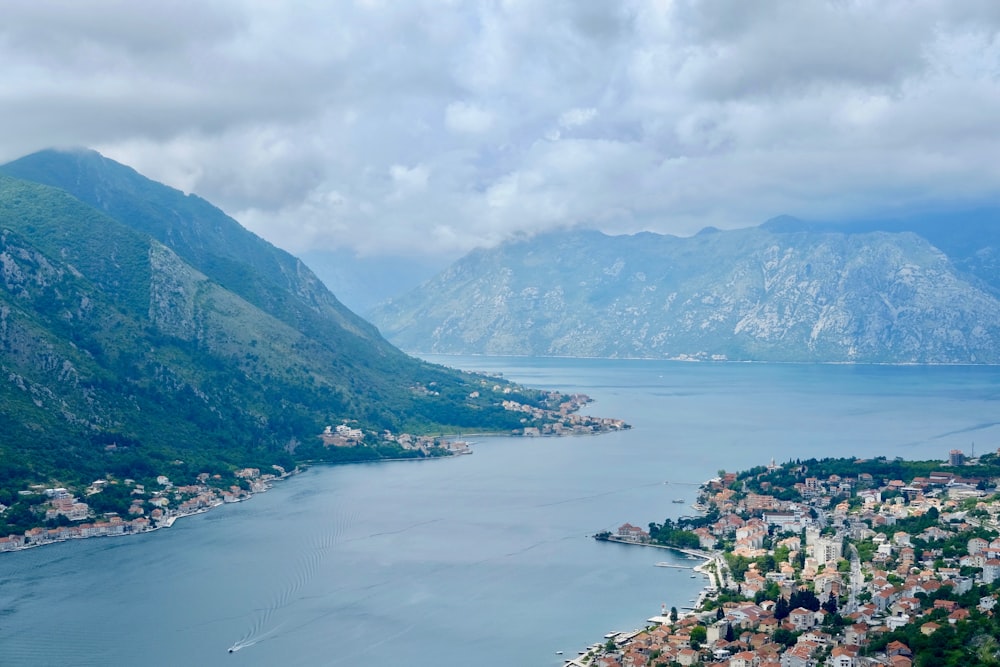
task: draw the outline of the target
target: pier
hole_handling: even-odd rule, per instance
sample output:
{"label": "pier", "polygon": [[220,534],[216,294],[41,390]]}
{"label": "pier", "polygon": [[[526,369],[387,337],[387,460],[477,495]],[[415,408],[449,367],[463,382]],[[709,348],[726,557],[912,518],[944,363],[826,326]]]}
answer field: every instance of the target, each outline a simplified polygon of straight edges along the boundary
{"label": "pier", "polygon": [[660,567],[680,569],[692,570],[695,568],[691,566],[681,565],[665,562],[658,562],[654,564],[656,567]]}

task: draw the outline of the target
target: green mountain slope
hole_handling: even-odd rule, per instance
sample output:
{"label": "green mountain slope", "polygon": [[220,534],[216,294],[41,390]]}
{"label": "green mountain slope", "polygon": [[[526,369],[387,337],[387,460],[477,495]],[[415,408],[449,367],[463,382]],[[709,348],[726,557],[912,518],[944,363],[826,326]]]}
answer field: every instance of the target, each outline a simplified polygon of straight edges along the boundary
{"label": "green mountain slope", "polygon": [[[310,458],[376,458],[399,454],[390,447],[335,451],[324,448],[318,436],[325,426],[351,420],[364,429],[414,433],[520,429],[524,415],[502,408],[505,398],[542,406],[547,394],[510,387],[507,383],[428,364],[406,356],[384,341],[374,328],[344,308],[301,263],[250,234],[208,204],[150,182],[112,162],[105,171],[77,173],[76,186],[105,202],[101,211],[60,189],[0,175],[0,503],[9,504],[27,483],[84,483],[107,474],[140,479],[165,472],[178,479],[245,466],[291,465]],[[107,213],[124,216],[138,210],[127,225]],[[84,153],[85,162],[104,159]]]}
{"label": "green mountain slope", "polygon": [[290,325],[300,329],[309,328],[319,336],[331,337],[330,344],[350,345],[358,339],[386,354],[398,354],[397,350],[386,344],[375,328],[343,306],[301,261],[260,238],[205,200],[145,178],[134,170],[90,150],[44,150],[1,166],[0,173],[59,188],[126,225],[163,243],[188,263],[222,286]]}

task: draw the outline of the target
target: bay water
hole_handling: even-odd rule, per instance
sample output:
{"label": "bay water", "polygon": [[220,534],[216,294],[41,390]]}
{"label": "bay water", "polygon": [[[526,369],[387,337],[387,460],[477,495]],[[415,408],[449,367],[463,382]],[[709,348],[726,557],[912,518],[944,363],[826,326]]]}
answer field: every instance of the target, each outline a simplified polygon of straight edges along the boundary
{"label": "bay water", "polygon": [[495,373],[532,386],[586,393],[596,400],[584,412],[628,420],[632,430],[596,436],[546,439],[475,437],[474,455],[441,460],[315,467],[248,501],[179,520],[172,528],[138,536],[82,540],[0,555],[0,665],[318,665],[553,666],[612,631],[638,628],[662,606],[687,606],[705,582],[688,570],[653,567],[656,561],[696,564],[674,552],[595,542],[589,535],[628,522],[641,526],[688,513],[698,485],[721,469],[737,470],[775,460],[831,456],[878,456],[943,460],[952,448],[984,454],[1000,447],[1000,369],[992,367],[921,367],[686,363],[649,361],[460,357],[428,357],[444,365]]}

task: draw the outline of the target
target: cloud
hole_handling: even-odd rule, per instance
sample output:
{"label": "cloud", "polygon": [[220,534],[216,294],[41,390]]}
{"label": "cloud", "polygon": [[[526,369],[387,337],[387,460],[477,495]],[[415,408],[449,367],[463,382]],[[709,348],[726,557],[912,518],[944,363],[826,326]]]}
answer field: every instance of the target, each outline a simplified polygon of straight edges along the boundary
{"label": "cloud", "polygon": [[583,126],[587,124],[597,116],[598,112],[596,108],[591,107],[585,109],[579,108],[571,109],[560,115],[558,123],[561,127],[569,129]]}
{"label": "cloud", "polygon": [[490,129],[494,121],[492,113],[473,104],[462,102],[453,102],[445,108],[445,125],[454,132],[475,134],[485,132]]}
{"label": "cloud", "polygon": [[642,230],[687,234],[709,225],[725,228],[751,225],[778,214],[845,220],[996,201],[1000,185],[1000,5],[986,0],[856,2],[629,0],[620,3],[538,2],[527,0],[279,3],[243,0],[146,5],[106,0],[80,5],[56,1],[11,4],[0,27],[0,119],[6,131],[0,161],[53,145],[89,145],[155,178],[210,199],[263,237],[290,250],[347,247],[366,253],[456,254],[517,235],[576,225],[595,226],[612,233]]}

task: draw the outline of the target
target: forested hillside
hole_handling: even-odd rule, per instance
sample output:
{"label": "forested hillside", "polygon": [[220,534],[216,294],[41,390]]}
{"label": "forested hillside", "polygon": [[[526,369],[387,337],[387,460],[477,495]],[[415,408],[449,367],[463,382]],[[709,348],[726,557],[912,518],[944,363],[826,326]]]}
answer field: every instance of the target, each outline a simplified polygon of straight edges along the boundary
{"label": "forested hillside", "polygon": [[385,341],[372,326],[343,307],[303,263],[258,238],[206,202],[155,183],[95,153],[47,153],[5,168],[72,184],[74,192],[0,175],[0,503],[10,504],[27,484],[83,484],[106,475],[141,478],[166,472],[179,479],[246,466],[294,465],[305,460],[378,458],[403,454],[385,443],[348,450],[326,447],[318,436],[326,426],[347,423],[371,433],[434,433],[518,430],[537,421],[503,408],[504,399],[544,406],[547,394],[512,387],[504,381],[460,372],[410,358]]}

